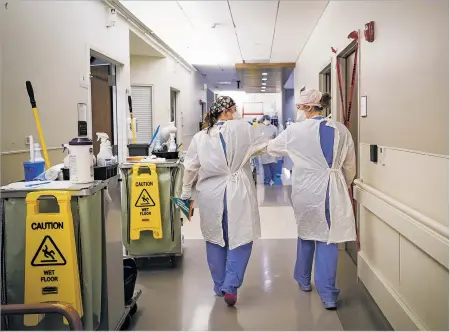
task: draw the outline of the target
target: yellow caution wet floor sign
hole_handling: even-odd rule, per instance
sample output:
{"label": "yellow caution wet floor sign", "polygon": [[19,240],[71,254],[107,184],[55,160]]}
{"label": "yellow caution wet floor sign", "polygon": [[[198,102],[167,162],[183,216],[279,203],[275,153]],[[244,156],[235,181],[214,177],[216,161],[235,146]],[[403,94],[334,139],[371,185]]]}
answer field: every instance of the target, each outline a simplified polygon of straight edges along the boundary
{"label": "yellow caution wet floor sign", "polygon": [[153,231],[153,237],[156,239],[162,239],[163,235],[162,230],[158,178],[155,164],[137,164],[132,167],[130,214],[130,240],[139,240],[141,231]]}
{"label": "yellow caution wet floor sign", "polygon": [[[26,246],[25,269],[24,303],[31,304],[46,302],[60,302],[67,303],[73,306],[82,317],[83,313],[78,264],[75,242],[74,228],[70,202],[71,202],[71,192],[47,191],[29,193],[26,198],[27,209],[26,226]],[[54,196],[59,204],[59,213],[39,213],[39,200],[40,196]],[[43,315],[24,315],[24,326],[36,326],[41,320]],[[65,318],[63,323],[67,324]]]}

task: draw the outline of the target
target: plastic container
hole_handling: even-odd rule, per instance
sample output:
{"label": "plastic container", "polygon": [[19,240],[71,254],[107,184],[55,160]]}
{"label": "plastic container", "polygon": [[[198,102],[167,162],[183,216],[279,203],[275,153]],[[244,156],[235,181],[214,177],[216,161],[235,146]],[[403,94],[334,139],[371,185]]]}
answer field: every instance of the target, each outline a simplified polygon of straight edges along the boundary
{"label": "plastic container", "polygon": [[178,159],[179,155],[179,153],[178,151],[172,152],[158,152],[154,151],[153,153],[156,157],[163,158],[171,160]]}
{"label": "plastic container", "polygon": [[129,156],[149,156],[149,144],[129,144],[128,147],[129,152]]}
{"label": "plastic container", "polygon": [[25,181],[33,181],[33,179],[43,173],[45,169],[45,162],[43,161],[38,161],[36,162],[23,162],[24,170],[24,175]]}
{"label": "plastic container", "polygon": [[69,147],[70,155],[69,153],[70,173],[70,181],[79,184],[84,184],[94,182],[93,149],[92,141],[86,137],[78,137],[73,139],[69,143]]}

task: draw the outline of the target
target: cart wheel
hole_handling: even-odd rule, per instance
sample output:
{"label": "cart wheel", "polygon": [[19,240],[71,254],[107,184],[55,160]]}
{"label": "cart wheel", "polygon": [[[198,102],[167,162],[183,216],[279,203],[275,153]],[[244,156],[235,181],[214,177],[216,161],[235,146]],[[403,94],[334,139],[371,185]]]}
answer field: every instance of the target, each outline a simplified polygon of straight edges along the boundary
{"label": "cart wheel", "polygon": [[128,314],[125,319],[120,329],[120,330],[125,331],[123,330],[128,330],[129,326],[130,328],[131,322],[131,318],[130,314]]}
{"label": "cart wheel", "polygon": [[171,268],[175,268],[177,264],[177,259],[175,258],[178,258],[174,255],[170,256],[170,264]]}
{"label": "cart wheel", "polygon": [[131,316],[132,316],[136,313],[138,308],[137,303],[135,303],[131,308],[129,314]]}

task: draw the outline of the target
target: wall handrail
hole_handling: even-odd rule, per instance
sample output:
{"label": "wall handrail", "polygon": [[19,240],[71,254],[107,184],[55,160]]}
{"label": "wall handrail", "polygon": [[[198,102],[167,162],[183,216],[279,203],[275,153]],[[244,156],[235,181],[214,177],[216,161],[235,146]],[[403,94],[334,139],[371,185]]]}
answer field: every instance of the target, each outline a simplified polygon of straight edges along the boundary
{"label": "wall handrail", "polygon": [[444,237],[449,238],[449,228],[442,224],[429,217],[428,217],[406,205],[379,191],[371,186],[366,184],[360,179],[356,179],[354,182],[355,186],[360,188],[372,194],[380,199],[386,203],[392,206],[408,216],[412,218],[440,235]]}
{"label": "wall handrail", "polygon": [[80,317],[78,313],[71,305],[60,303],[52,302],[54,303],[19,304],[9,304],[0,306],[1,315],[15,315],[38,314],[45,314],[54,313],[59,314],[63,316],[67,319],[69,326],[70,330],[77,331],[83,331],[83,325]]}

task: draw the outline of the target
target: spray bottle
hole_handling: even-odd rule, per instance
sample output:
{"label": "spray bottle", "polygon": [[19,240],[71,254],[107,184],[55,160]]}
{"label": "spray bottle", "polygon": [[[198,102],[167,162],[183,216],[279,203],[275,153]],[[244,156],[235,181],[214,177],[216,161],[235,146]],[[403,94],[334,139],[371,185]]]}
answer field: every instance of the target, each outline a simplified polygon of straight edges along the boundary
{"label": "spray bottle", "polygon": [[112,152],[112,148],[111,144],[109,140],[109,136],[105,133],[100,132],[95,134],[98,136],[97,141],[101,140],[100,149],[100,150],[97,156],[97,165],[100,166],[108,166],[112,164],[113,155]]}
{"label": "spray bottle", "polygon": [[37,142],[35,143],[34,144],[34,162],[45,162],[45,161],[41,154],[42,150],[39,143]]}
{"label": "spray bottle", "polygon": [[177,145],[175,141],[175,133],[170,133],[170,136],[168,144],[168,152],[176,152],[177,148]]}

